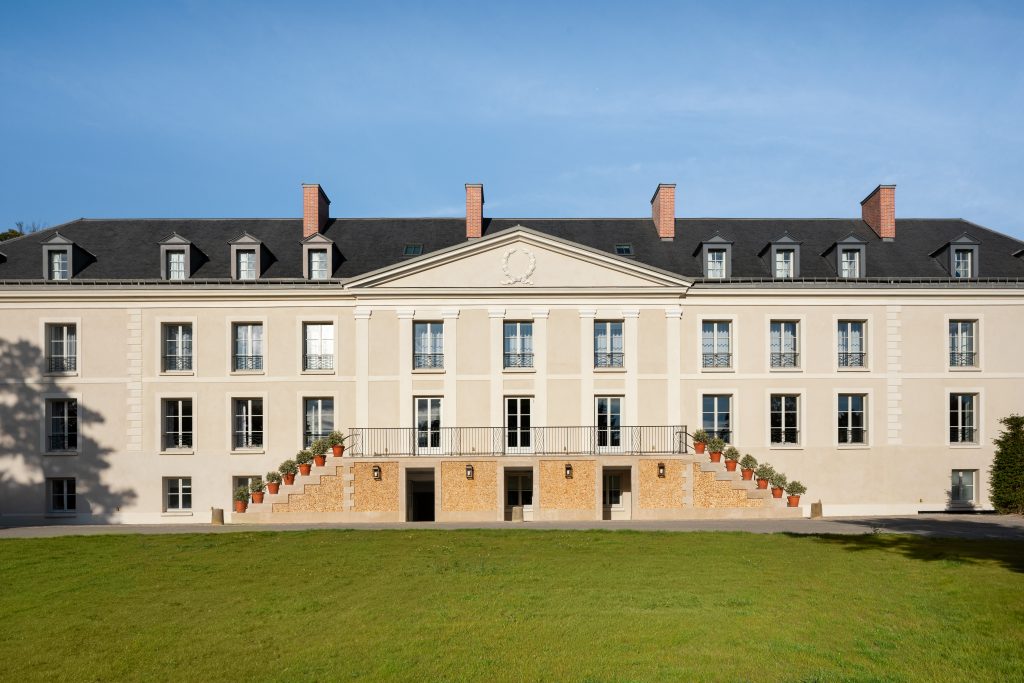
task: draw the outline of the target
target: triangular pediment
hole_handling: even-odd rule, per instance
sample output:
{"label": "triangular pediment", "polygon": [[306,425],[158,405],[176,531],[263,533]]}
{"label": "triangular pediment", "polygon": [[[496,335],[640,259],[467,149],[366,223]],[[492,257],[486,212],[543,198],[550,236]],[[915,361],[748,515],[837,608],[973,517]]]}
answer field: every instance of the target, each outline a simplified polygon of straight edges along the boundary
{"label": "triangular pediment", "polygon": [[234,245],[258,245],[262,244],[262,241],[247,232],[243,232],[228,243]]}
{"label": "triangular pediment", "polygon": [[191,243],[188,239],[174,232],[159,242],[162,245],[190,245]]}
{"label": "triangular pediment", "polygon": [[303,239],[300,243],[314,245],[312,244],[332,245],[334,241],[321,233],[317,232]]}
{"label": "triangular pediment", "polygon": [[47,239],[42,241],[42,244],[52,245],[70,245],[74,243],[71,240],[65,237],[58,232],[54,232],[52,236]]}
{"label": "triangular pediment", "polygon": [[451,289],[487,290],[494,289],[557,289],[687,287],[691,282],[674,274],[564,240],[531,230],[524,226],[516,226],[500,232],[357,277],[346,284],[352,288]]}

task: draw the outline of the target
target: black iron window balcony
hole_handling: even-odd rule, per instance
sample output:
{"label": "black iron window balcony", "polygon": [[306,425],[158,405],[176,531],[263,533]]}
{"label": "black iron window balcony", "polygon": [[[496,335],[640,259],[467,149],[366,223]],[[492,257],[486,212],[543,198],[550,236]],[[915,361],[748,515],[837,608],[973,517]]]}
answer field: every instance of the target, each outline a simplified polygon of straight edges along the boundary
{"label": "black iron window balcony", "polygon": [[304,357],[304,370],[334,370],[334,358],[333,354],[306,354]]}
{"label": "black iron window balcony", "polygon": [[76,371],[77,363],[77,358],[74,356],[52,356],[48,358],[48,372],[72,372]]}
{"label": "black iron window balcony", "polygon": [[306,431],[308,432],[304,432],[304,448],[309,448],[315,440],[320,439],[325,439],[329,436],[329,432],[310,432]]}
{"label": "black iron window balcony", "polygon": [[770,428],[770,440],[772,445],[794,445],[799,443],[798,436],[798,430],[795,428]]}
{"label": "black iron window balcony", "polygon": [[182,355],[165,355],[163,359],[164,369],[165,372],[192,371],[192,358],[190,355],[186,356]]}
{"label": "black iron window balcony", "polygon": [[444,353],[414,353],[414,369],[443,369],[444,365]]}
{"label": "black iron window balcony", "polygon": [[731,367],[732,353],[702,353],[702,367],[709,368],[721,367],[726,368]]}
{"label": "black iron window balcony", "polygon": [[866,428],[846,428],[840,427],[838,430],[838,442],[841,444],[866,444]]}
{"label": "black iron window balcony", "polygon": [[770,361],[771,367],[792,368],[799,367],[799,354],[796,352],[771,352],[770,357]]}
{"label": "black iron window balcony", "polygon": [[504,368],[533,368],[534,353],[504,353]]}
{"label": "black iron window balcony", "polygon": [[263,359],[262,355],[254,356],[250,356],[234,355],[234,370],[238,371],[257,370],[263,370]]}
{"label": "black iron window balcony", "polygon": [[976,367],[976,352],[950,352],[949,357],[950,367]]}
{"label": "black iron window balcony", "polygon": [[48,440],[49,450],[54,451],[60,451],[75,450],[78,445],[77,433],[69,433],[65,434],[49,435]]}
{"label": "black iron window balcony", "polygon": [[838,363],[840,367],[865,367],[866,363],[866,353],[860,352],[838,352]]}
{"label": "black iron window balcony", "polygon": [[234,437],[234,449],[244,449],[261,448],[263,445],[263,437],[262,433],[248,432],[235,432]]}
{"label": "black iron window balcony", "polygon": [[963,443],[972,444],[976,443],[976,429],[973,427],[950,427],[950,443]]}
{"label": "black iron window balcony", "polygon": [[594,355],[594,368],[621,368],[624,364],[624,354],[621,352],[596,352]]}
{"label": "black iron window balcony", "polygon": [[182,449],[192,448],[193,444],[193,434],[190,432],[183,432],[179,433],[169,433],[164,435],[164,446],[165,450]]}

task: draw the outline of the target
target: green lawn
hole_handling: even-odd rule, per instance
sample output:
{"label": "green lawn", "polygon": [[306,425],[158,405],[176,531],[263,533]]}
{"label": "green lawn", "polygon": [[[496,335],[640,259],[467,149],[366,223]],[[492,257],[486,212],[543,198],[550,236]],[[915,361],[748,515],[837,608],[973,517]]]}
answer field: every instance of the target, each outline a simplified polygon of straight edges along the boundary
{"label": "green lawn", "polygon": [[1024,681],[1024,543],[940,540],[901,536],[809,537],[731,533],[652,533],[617,531],[450,531],[402,530],[77,537],[0,541],[0,680],[162,680],[185,681],[318,680],[639,680],[879,680]]}

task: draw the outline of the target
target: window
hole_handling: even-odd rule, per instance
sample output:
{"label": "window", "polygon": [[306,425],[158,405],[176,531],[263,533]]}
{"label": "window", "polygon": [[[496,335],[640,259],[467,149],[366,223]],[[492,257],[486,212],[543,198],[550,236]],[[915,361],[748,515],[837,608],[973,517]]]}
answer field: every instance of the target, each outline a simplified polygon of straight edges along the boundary
{"label": "window", "polygon": [[799,368],[798,329],[798,323],[794,321],[771,321],[770,326],[770,366],[774,368]]}
{"label": "window", "polygon": [[533,478],[532,471],[507,471],[506,476],[506,506],[532,506],[532,482]]}
{"label": "window", "polygon": [[309,260],[308,267],[309,279],[316,280],[325,279],[329,278],[328,265],[328,253],[326,249],[311,249],[307,251]]}
{"label": "window", "polygon": [[165,253],[166,258],[165,269],[167,280],[185,280],[187,276],[186,273],[186,256],[184,251],[178,250],[167,250]]}
{"label": "window", "polygon": [[503,363],[505,368],[532,368],[534,364],[532,322],[504,322]]}
{"label": "window", "polygon": [[730,335],[731,323],[727,321],[703,321],[702,326],[702,367],[731,367],[731,340]]}
{"label": "window", "polygon": [[702,428],[708,433],[709,437],[719,437],[729,444],[731,441],[731,395],[703,395],[702,400]]}
{"label": "window", "polygon": [[263,444],[263,399],[251,398],[234,400],[234,449],[242,449],[261,448]]}
{"label": "window", "polygon": [[334,430],[334,422],[333,399],[329,398],[313,398],[304,400],[304,413],[305,417],[304,428],[304,448],[308,448],[314,440],[325,438]]}
{"label": "window", "polygon": [[795,256],[795,251],[792,249],[779,249],[775,250],[775,258],[774,277],[779,278],[793,278],[795,274],[794,268]]}
{"label": "window", "polygon": [[47,278],[52,281],[63,281],[69,279],[69,251],[64,249],[58,250],[49,250],[47,262],[48,263]]}
{"label": "window", "polygon": [[191,399],[166,399],[164,403],[164,423],[163,446],[164,450],[183,449],[189,449],[193,447],[193,407]]}
{"label": "window", "polygon": [[622,502],[621,498],[622,494],[622,476],[620,472],[612,471],[605,471],[603,477],[603,505],[606,507],[616,507],[621,506]]}
{"label": "window", "polygon": [[864,330],[865,322],[859,321],[840,320],[838,324],[837,336],[838,348],[838,364],[839,368],[858,367],[866,367],[866,359]]}
{"label": "window", "polygon": [[977,475],[977,471],[973,470],[953,470],[951,480],[951,502],[955,503],[972,505],[976,503],[975,492],[975,483]]}
{"label": "window", "polygon": [[47,401],[47,422],[48,426],[47,443],[49,451],[72,451],[78,448],[77,399],[56,399]]}
{"label": "window", "polygon": [[949,395],[949,442],[953,444],[965,443],[970,444],[977,443],[977,436],[975,427],[976,399],[976,394],[966,394],[954,393]]}
{"label": "window", "polygon": [[774,445],[799,444],[798,433],[799,417],[798,413],[799,399],[798,395],[783,395],[773,394],[770,398],[770,443]]}
{"label": "window", "polygon": [[857,394],[839,394],[838,399],[838,444],[862,444],[866,443],[865,412],[864,408],[865,396]]}
{"label": "window", "polygon": [[527,450],[532,447],[531,432],[531,408],[532,400],[528,397],[506,397],[506,444],[508,449]]}
{"label": "window", "polygon": [[443,340],[443,322],[416,322],[414,326],[414,369],[442,369],[444,365]]}
{"label": "window", "polygon": [[76,511],[76,480],[73,478],[52,478],[47,480],[48,511],[59,513],[72,512]]}
{"label": "window", "polygon": [[604,449],[617,449],[621,447],[621,397],[596,397],[596,413],[597,447]]}
{"label": "window", "polygon": [[307,371],[316,370],[332,370],[334,366],[334,326],[330,323],[304,323],[304,346],[303,369]]}
{"label": "window", "polygon": [[403,257],[413,257],[421,255],[423,252],[423,244],[406,244],[403,251]]}
{"label": "window", "polygon": [[706,277],[719,279],[726,277],[726,249],[716,248],[712,248],[706,250]]}
{"label": "window", "polygon": [[253,249],[239,249],[235,251],[236,263],[236,279],[241,280],[254,280],[257,278],[256,267],[256,251]]}
{"label": "window", "polygon": [[74,372],[77,368],[77,329],[75,324],[47,324],[46,328],[47,342],[47,372]]}
{"label": "window", "polygon": [[166,511],[190,511],[192,508],[192,483],[190,477],[170,477],[164,479],[165,489],[165,507]]}
{"label": "window", "polygon": [[623,323],[619,321],[596,321],[594,325],[594,368],[616,368],[623,367]]}
{"label": "window", "polygon": [[193,370],[192,358],[193,354],[192,343],[192,324],[169,323],[163,325],[164,348],[163,353],[163,372],[172,372],[189,371]]}
{"label": "window", "polygon": [[234,341],[233,370],[238,371],[255,371],[263,369],[263,325],[259,323],[243,323],[234,325]]}
{"label": "window", "polygon": [[973,258],[974,250],[970,248],[965,249],[955,249],[953,263],[953,278],[969,278],[974,277],[973,266]]}
{"label": "window", "polygon": [[860,255],[861,255],[860,249],[841,249],[840,274],[840,278],[857,278],[861,277]]}
{"label": "window", "polygon": [[615,244],[615,254],[621,256],[625,256],[627,257],[634,256],[634,253],[632,244],[625,243],[623,244]]}
{"label": "window", "polygon": [[949,321],[949,367],[977,367],[977,356],[975,343],[976,331],[976,321],[953,320]]}
{"label": "window", "polygon": [[417,450],[439,450],[441,443],[441,411],[442,399],[438,397],[423,397],[415,399]]}

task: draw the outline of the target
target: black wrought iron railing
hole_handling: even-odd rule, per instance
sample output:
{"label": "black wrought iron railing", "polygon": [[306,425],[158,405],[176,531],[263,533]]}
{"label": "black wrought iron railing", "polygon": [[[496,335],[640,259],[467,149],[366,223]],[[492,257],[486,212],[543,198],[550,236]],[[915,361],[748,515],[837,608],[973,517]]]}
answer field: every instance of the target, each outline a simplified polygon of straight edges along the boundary
{"label": "black wrought iron railing", "polygon": [[52,356],[47,359],[49,372],[75,372],[77,365],[77,358],[74,356]]}
{"label": "black wrought iron railing", "polygon": [[866,428],[846,428],[840,427],[838,430],[838,442],[841,444],[862,444],[866,443]]}
{"label": "black wrought iron railing", "polygon": [[444,353],[415,353],[413,359],[414,363],[413,365],[414,369],[443,369],[444,365]]}
{"label": "black wrought iron railing", "polygon": [[949,359],[950,367],[975,367],[976,365],[977,352],[950,352]]}
{"label": "black wrought iron railing", "polygon": [[702,353],[702,366],[706,368],[723,367],[731,367],[732,361],[732,353]]}
{"label": "black wrought iron railing", "polygon": [[234,449],[241,449],[261,448],[263,445],[263,436],[262,432],[234,432]]}
{"label": "black wrought iron railing", "polygon": [[164,372],[188,371],[192,370],[192,359],[191,355],[165,355],[163,358]]}
{"label": "black wrought iron railing", "polygon": [[175,432],[164,434],[164,446],[165,450],[182,449],[192,448],[193,444],[193,434],[190,432]]}
{"label": "black wrought iron railing", "polygon": [[534,353],[504,353],[504,368],[532,368],[534,365]]}
{"label": "black wrought iron railing", "polygon": [[304,433],[303,448],[309,448],[313,442],[319,439],[326,439],[330,432],[326,431],[314,432],[306,431]]}
{"label": "black wrought iron railing", "polygon": [[333,354],[305,354],[303,363],[304,370],[334,370],[334,358]]}
{"label": "black wrought iron railing", "polygon": [[240,371],[263,370],[263,356],[261,355],[250,356],[246,355],[234,355],[234,370]]}
{"label": "black wrought iron railing", "polygon": [[54,451],[75,450],[78,445],[78,438],[77,433],[68,433],[64,434],[52,434],[48,436],[48,440],[49,450]]}
{"label": "black wrought iron railing", "polygon": [[976,443],[976,428],[972,427],[950,427],[950,443]]}
{"label": "black wrought iron railing", "polygon": [[594,357],[594,368],[619,368],[623,367],[624,361],[624,353],[620,352],[595,352]]}
{"label": "black wrought iron railing", "polygon": [[866,353],[862,352],[838,352],[838,361],[839,367],[866,367]]}
{"label": "black wrought iron railing", "polygon": [[354,436],[349,452],[354,457],[443,456],[481,455],[486,456],[531,454],[536,455],[589,455],[607,453],[634,455],[645,454],[680,454],[689,452],[689,437],[685,426],[623,426],[617,427],[567,426],[563,427],[537,427],[511,430],[501,427],[458,427],[429,429],[407,428],[354,428],[349,431]]}
{"label": "black wrought iron railing", "polygon": [[776,445],[799,444],[799,431],[795,428],[770,428],[770,440],[771,444]]}
{"label": "black wrought iron railing", "polygon": [[779,367],[784,368],[795,367],[799,367],[799,354],[796,352],[771,352],[770,357],[770,361],[771,367]]}

